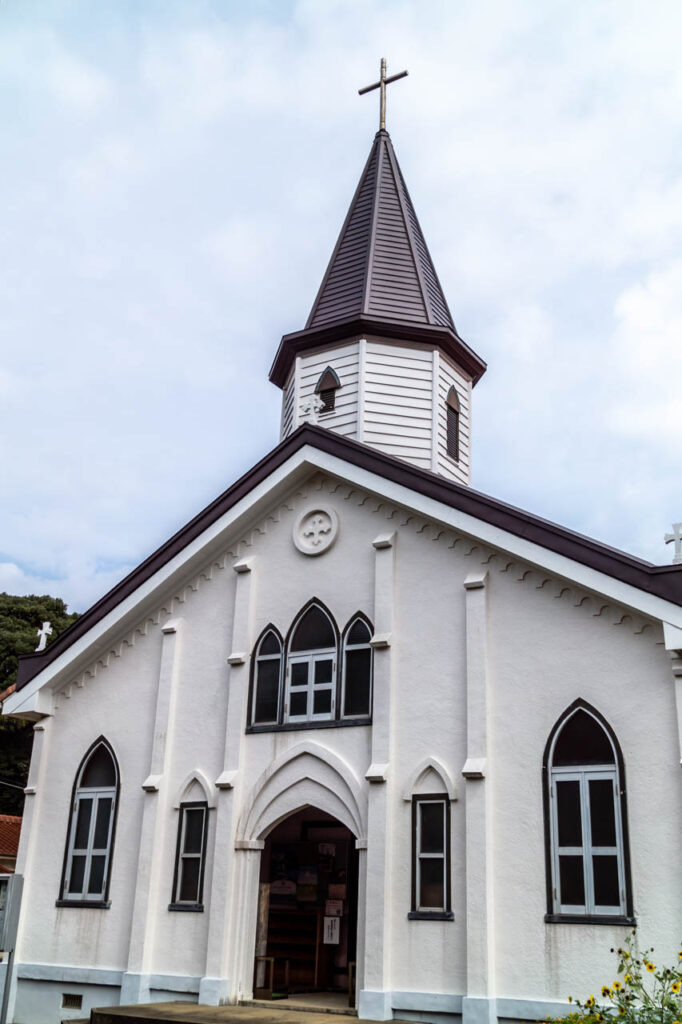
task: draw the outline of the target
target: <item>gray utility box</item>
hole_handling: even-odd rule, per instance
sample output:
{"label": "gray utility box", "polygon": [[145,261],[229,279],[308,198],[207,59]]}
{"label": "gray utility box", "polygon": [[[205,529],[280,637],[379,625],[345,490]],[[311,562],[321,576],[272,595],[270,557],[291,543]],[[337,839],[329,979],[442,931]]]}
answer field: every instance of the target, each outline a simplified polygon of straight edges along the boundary
{"label": "gray utility box", "polygon": [[14,949],[17,932],[23,884],[23,876],[15,874],[0,874],[0,950],[6,954]]}

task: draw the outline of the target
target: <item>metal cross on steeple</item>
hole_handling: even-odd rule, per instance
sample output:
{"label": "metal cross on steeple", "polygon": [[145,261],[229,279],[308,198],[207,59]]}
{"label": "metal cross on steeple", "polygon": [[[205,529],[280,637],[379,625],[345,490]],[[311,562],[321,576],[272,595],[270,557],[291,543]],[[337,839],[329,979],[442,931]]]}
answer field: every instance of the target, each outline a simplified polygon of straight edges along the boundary
{"label": "metal cross on steeple", "polygon": [[406,70],[389,77],[386,76],[386,59],[381,57],[380,70],[380,80],[371,85],[358,90],[359,94],[361,95],[378,88],[380,89],[380,131],[386,131],[386,86],[408,75],[408,71]]}
{"label": "metal cross on steeple", "polygon": [[674,551],[673,564],[678,564],[682,563],[682,523],[673,523],[672,528],[673,532],[664,536],[664,540],[666,544],[670,543],[674,543]]}

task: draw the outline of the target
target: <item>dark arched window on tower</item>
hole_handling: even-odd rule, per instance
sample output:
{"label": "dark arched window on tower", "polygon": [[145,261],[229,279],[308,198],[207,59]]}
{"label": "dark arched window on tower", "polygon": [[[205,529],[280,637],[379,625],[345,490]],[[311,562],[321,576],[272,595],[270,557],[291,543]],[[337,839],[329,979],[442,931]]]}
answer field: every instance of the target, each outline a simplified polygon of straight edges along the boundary
{"label": "dark arched window on tower", "polygon": [[455,387],[451,386],[446,399],[446,412],[447,422],[446,427],[447,435],[446,439],[447,453],[454,461],[459,461],[459,436],[460,402]]}
{"label": "dark arched window on tower", "polygon": [[62,887],[61,898],[63,902],[94,903],[100,905],[106,901],[108,894],[119,779],[117,766],[113,753],[106,740],[102,738],[95,743],[82,762],[75,780]]}
{"label": "dark arched window on tower", "polygon": [[336,372],[328,365],[321,375],[316,385],[315,392],[319,397],[323,404],[319,411],[321,415],[335,410],[336,391],[342,386],[340,380]]}
{"label": "dark arched window on tower", "polygon": [[581,702],[571,707],[555,727],[545,751],[546,797],[549,805],[547,842],[550,875],[549,912],[551,917],[605,918],[614,917],[621,919],[631,914],[625,838],[626,813],[623,763],[615,737],[597,712]]}

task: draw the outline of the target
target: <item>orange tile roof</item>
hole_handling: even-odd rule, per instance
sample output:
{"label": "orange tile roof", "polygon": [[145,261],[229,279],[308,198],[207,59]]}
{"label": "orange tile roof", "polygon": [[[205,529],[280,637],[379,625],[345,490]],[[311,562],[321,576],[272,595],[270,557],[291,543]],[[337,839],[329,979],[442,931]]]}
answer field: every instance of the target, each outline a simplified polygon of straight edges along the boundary
{"label": "orange tile roof", "polygon": [[4,815],[0,815],[0,859],[4,855],[10,857],[16,857],[18,849],[22,818],[18,816]]}

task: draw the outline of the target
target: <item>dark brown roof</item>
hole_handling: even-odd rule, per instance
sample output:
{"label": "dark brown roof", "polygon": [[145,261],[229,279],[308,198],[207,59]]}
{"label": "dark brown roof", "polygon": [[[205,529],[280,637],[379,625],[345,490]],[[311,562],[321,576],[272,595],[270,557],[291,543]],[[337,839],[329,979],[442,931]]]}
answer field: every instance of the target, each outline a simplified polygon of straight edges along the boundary
{"label": "dark brown roof", "polygon": [[476,383],[485,370],[485,363],[459,338],[387,132],[379,131],[375,137],[370,153],[304,331],[283,338],[271,371],[271,381],[283,387],[293,359],[298,352],[355,333],[368,333],[438,345],[459,361]]}
{"label": "dark brown roof", "polygon": [[365,316],[456,329],[444,296],[387,132],[379,131],[375,137],[367,162],[306,325],[306,329],[324,326]]}
{"label": "dark brown roof", "polygon": [[0,857],[16,858],[18,849],[21,828],[22,818],[18,816],[0,815]]}
{"label": "dark brown roof", "polygon": [[569,530],[500,501],[320,427],[304,424],[288,437],[95,604],[42,652],[20,656],[16,688],[22,688],[106,615],[301,448],[308,445],[435,500],[569,558],[648,593],[682,606],[682,565],[657,566]]}

